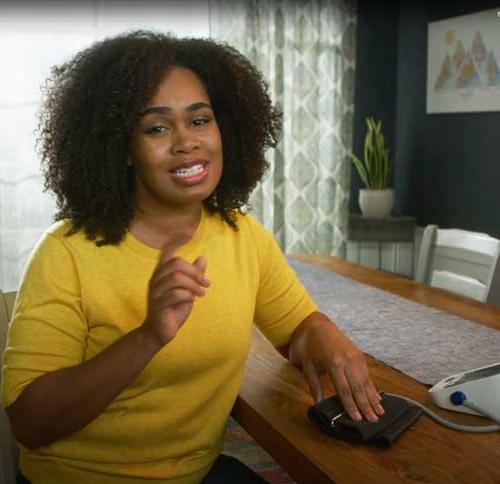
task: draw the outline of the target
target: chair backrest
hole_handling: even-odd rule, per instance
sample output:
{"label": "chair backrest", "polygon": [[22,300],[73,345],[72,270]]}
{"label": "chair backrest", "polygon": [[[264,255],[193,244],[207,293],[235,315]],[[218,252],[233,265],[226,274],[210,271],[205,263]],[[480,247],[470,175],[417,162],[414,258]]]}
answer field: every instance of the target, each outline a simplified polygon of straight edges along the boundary
{"label": "chair backrest", "polygon": [[415,280],[434,287],[438,287],[488,303],[500,305],[500,240],[483,233],[478,233],[457,229],[440,229],[435,225],[428,225],[425,229],[423,237],[416,271]]}
{"label": "chair backrest", "polygon": [[[19,448],[16,441],[12,436],[6,413],[0,404],[0,441],[1,463],[1,469],[3,476],[3,484],[15,484],[18,466],[19,454]],[[11,318],[16,294],[15,292],[3,293],[0,289],[0,356],[2,356],[5,348],[9,323]],[[0,386],[1,384],[1,372],[0,374]]]}

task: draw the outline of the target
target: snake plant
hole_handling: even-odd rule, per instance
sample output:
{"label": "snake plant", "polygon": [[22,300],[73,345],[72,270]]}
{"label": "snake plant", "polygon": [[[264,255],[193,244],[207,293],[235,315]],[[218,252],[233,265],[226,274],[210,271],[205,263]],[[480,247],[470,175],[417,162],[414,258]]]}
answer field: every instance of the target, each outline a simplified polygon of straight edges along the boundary
{"label": "snake plant", "polygon": [[391,168],[389,159],[388,150],[385,146],[385,140],[381,130],[381,121],[376,122],[373,118],[366,118],[367,127],[368,127],[365,139],[364,148],[364,158],[363,162],[353,154],[351,156],[352,160],[363,183],[368,189],[387,189],[390,181],[390,170]]}

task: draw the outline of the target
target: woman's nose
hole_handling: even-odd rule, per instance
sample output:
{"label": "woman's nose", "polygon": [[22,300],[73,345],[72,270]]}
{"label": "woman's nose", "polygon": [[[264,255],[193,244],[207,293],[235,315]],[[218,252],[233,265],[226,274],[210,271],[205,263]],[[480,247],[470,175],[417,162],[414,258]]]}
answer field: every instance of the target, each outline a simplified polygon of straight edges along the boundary
{"label": "woman's nose", "polygon": [[199,142],[195,134],[188,127],[182,126],[174,129],[173,138],[171,148],[172,153],[184,153],[189,152],[198,147],[199,147]]}

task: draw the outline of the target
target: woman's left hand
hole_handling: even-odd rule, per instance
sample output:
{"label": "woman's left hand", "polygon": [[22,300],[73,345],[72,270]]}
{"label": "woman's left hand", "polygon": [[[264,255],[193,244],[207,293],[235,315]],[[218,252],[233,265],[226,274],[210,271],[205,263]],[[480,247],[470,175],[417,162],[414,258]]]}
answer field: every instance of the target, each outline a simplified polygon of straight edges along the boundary
{"label": "woman's left hand", "polygon": [[364,355],[351,341],[348,337],[337,328],[334,323],[321,313],[316,312],[305,319],[293,333],[289,347],[289,356],[291,361],[301,367],[310,389],[312,395],[316,402],[323,400],[323,390],[320,378],[321,374],[328,374],[337,391],[344,408],[353,420],[359,421],[365,418],[372,423],[378,421],[378,416],[384,413],[383,407],[380,403],[381,398],[370,377]]}

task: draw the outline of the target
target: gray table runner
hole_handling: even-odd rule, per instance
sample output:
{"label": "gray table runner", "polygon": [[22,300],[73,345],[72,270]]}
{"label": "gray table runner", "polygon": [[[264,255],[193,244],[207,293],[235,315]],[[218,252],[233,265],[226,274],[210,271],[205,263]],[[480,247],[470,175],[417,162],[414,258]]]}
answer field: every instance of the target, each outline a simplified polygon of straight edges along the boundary
{"label": "gray table runner", "polygon": [[364,352],[425,384],[433,384],[452,374],[499,362],[500,358],[500,331],[443,312],[414,302],[303,262],[288,258],[290,264],[322,312],[328,315]]}

